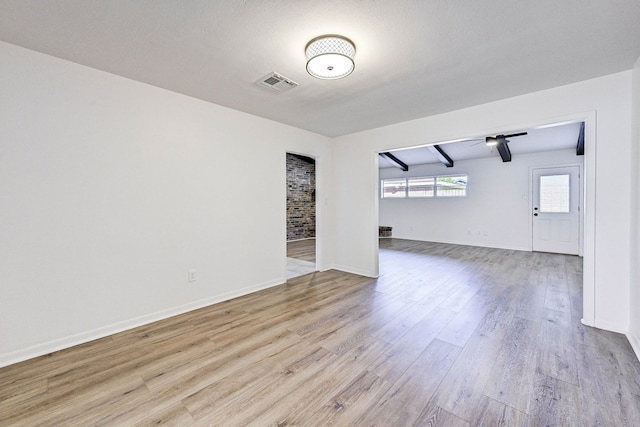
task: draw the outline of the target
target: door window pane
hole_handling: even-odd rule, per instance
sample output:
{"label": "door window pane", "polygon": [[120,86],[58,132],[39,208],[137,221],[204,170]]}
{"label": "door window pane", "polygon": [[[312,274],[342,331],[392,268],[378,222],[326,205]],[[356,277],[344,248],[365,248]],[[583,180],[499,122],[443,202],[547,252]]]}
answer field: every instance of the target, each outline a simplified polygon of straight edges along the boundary
{"label": "door window pane", "polygon": [[539,185],[540,199],[540,212],[545,213],[570,213],[570,174],[564,174],[562,175],[555,175],[541,176]]}

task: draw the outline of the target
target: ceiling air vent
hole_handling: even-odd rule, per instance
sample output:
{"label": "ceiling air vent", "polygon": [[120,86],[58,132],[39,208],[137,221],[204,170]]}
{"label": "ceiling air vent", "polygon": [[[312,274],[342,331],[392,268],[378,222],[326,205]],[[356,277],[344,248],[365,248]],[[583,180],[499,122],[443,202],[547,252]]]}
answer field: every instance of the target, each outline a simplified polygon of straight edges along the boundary
{"label": "ceiling air vent", "polygon": [[259,79],[256,83],[262,86],[270,88],[277,92],[283,92],[289,90],[298,86],[298,83],[279,74],[274,72],[273,72]]}

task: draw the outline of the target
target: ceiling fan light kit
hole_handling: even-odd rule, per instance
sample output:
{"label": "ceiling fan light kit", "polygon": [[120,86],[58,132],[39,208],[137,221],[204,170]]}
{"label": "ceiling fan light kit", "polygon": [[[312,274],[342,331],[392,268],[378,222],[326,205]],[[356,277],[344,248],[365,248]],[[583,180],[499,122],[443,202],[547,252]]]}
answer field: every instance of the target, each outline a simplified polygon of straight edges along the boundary
{"label": "ceiling fan light kit", "polygon": [[486,146],[491,147],[496,146],[498,143],[498,138],[496,137],[486,137]]}
{"label": "ceiling fan light kit", "polygon": [[307,59],[306,70],[312,76],[321,79],[339,79],[347,76],[352,73],[355,67],[354,59],[355,53],[355,46],[353,42],[345,37],[337,35],[323,35],[313,39],[305,46],[305,52]]}

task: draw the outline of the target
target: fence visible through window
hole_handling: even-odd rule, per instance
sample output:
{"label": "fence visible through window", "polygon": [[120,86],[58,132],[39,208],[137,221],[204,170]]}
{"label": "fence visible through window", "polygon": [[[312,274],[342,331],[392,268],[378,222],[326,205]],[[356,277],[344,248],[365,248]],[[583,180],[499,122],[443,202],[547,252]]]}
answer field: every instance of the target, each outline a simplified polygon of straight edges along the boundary
{"label": "fence visible through window", "polygon": [[381,198],[430,198],[463,197],[467,197],[467,175],[455,175],[451,176],[438,176],[385,179],[381,180]]}
{"label": "fence visible through window", "polygon": [[383,180],[381,185],[382,191],[382,198],[406,198],[406,188],[407,186],[406,179],[390,179],[388,180]]}

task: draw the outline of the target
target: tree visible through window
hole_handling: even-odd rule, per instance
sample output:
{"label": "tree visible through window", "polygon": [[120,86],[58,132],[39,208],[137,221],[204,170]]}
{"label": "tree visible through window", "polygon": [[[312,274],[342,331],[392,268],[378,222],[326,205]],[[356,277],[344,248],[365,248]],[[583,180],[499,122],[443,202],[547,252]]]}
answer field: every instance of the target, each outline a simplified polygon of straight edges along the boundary
{"label": "tree visible through window", "polygon": [[437,197],[455,197],[466,196],[467,178],[466,176],[445,176],[437,178],[437,184],[436,191]]}

